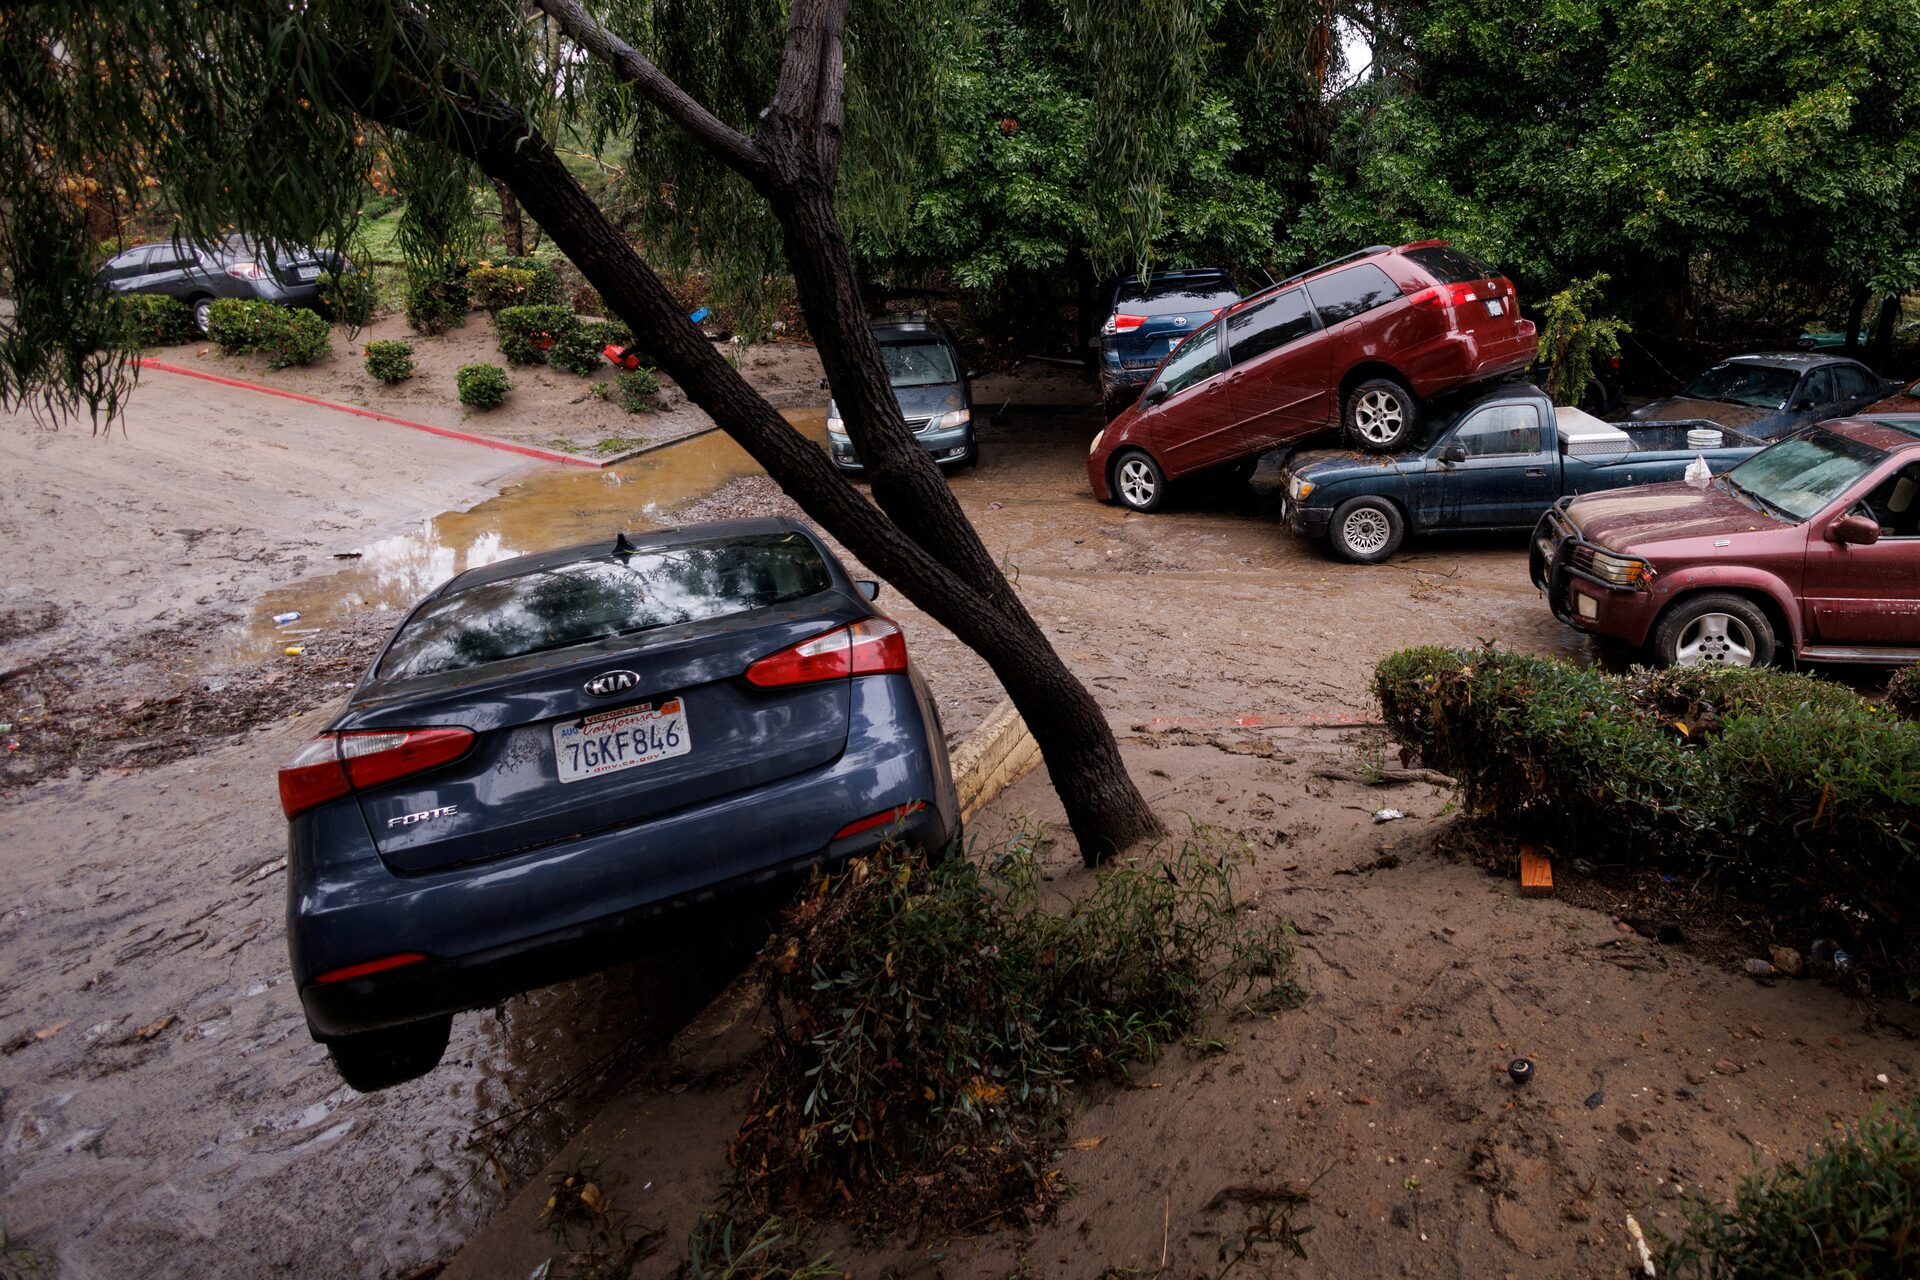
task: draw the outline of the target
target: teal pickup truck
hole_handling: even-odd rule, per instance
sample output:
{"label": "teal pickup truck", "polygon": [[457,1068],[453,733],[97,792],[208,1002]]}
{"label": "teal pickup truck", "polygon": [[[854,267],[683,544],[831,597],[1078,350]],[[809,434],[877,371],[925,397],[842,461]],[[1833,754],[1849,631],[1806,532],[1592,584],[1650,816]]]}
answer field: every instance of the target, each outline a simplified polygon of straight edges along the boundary
{"label": "teal pickup truck", "polygon": [[1680,479],[1697,457],[1716,475],[1756,453],[1763,444],[1707,421],[1622,426],[1604,422],[1576,408],[1554,406],[1544,392],[1530,384],[1510,383],[1429,405],[1424,444],[1414,451],[1385,456],[1346,450],[1302,450],[1288,456],[1284,464],[1283,520],[1299,535],[1326,539],[1335,555],[1351,562],[1374,563],[1391,558],[1407,535],[1456,530],[1529,530],[1560,497]]}

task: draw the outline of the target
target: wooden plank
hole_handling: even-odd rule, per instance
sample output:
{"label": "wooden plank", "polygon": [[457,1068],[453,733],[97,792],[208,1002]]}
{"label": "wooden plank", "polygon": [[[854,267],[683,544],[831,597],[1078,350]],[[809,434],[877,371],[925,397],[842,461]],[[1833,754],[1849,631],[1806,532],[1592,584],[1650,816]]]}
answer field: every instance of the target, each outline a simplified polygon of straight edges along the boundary
{"label": "wooden plank", "polygon": [[1520,852],[1521,897],[1544,897],[1553,895],[1553,879],[1550,859],[1530,846],[1522,846]]}

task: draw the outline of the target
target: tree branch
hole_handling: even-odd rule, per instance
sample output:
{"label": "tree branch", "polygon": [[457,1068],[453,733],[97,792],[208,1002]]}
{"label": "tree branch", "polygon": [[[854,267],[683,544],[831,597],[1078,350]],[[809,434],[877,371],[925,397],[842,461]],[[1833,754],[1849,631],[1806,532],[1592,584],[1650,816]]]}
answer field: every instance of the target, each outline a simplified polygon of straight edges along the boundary
{"label": "tree branch", "polygon": [[764,170],[763,161],[751,139],[722,122],[623,39],[609,31],[588,13],[580,0],[530,0],[533,4],[553,18],[571,39],[637,89],[646,100],[668,116],[693,139],[751,181],[757,182]]}

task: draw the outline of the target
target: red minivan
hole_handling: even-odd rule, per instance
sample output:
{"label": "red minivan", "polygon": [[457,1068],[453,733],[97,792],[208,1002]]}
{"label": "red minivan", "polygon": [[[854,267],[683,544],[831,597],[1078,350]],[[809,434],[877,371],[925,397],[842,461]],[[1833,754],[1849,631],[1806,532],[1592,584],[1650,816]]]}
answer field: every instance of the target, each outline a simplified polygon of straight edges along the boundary
{"label": "red minivan", "polygon": [[1135,404],[1096,435],[1087,464],[1095,496],[1146,512],[1161,506],[1170,480],[1215,468],[1251,469],[1263,452],[1342,423],[1357,445],[1384,453],[1405,447],[1413,440],[1421,400],[1457,387],[1525,371],[1536,358],[1536,326],[1519,316],[1514,287],[1488,267],[1440,240],[1393,247],[1375,246],[1322,265],[1238,302],[1171,352]]}

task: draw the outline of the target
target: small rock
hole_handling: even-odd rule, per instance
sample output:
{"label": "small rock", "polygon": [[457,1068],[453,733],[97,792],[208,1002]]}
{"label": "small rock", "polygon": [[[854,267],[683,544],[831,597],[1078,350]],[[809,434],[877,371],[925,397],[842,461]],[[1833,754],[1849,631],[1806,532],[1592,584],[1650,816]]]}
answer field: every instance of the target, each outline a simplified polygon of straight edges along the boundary
{"label": "small rock", "polygon": [[1801,977],[1805,971],[1805,960],[1798,951],[1790,947],[1776,945],[1771,952],[1771,959],[1774,968],[1789,977]]}
{"label": "small rock", "polygon": [[1583,1105],[1589,1110],[1597,1108],[1603,1104],[1605,1100],[1605,1092],[1597,1090],[1586,1098]]}
{"label": "small rock", "polygon": [[1624,920],[1616,922],[1615,927],[1620,933],[1627,934],[1631,934],[1635,932],[1635,928]]}
{"label": "small rock", "polygon": [[1697,1086],[1704,1084],[1706,1077],[1705,1073],[1695,1068],[1689,1068],[1683,1073],[1689,1084]]}
{"label": "small rock", "polygon": [[1716,1072],[1723,1075],[1735,1075],[1743,1072],[1744,1067],[1725,1057],[1715,1058],[1711,1068]]}

